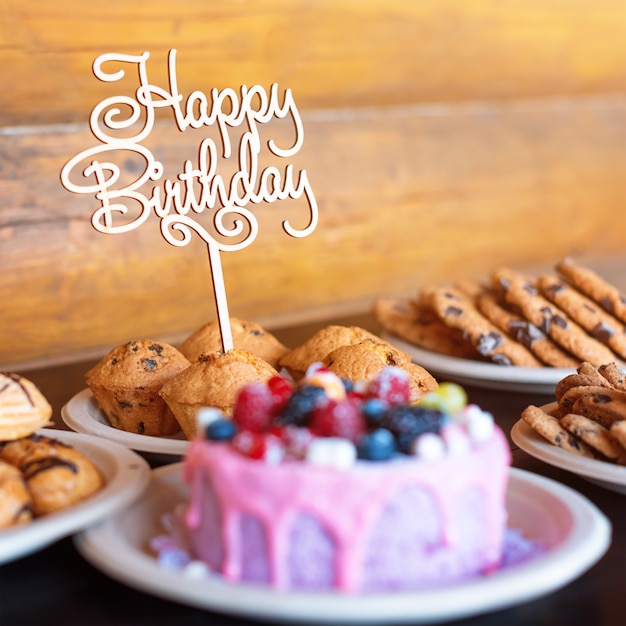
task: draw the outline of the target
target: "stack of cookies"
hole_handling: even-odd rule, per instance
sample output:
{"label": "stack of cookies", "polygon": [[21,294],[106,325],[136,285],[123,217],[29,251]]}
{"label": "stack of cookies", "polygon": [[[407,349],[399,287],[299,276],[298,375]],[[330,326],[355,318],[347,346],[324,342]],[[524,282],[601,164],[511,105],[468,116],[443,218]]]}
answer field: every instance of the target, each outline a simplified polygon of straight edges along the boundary
{"label": "stack of cookies", "polygon": [[583,362],[577,369],[576,373],[564,377],[555,387],[556,402],[554,406],[541,408],[530,404],[522,413],[522,419],[539,434],[552,444],[576,454],[626,466],[626,374],[614,363],[609,363],[596,368],[588,362]]}
{"label": "stack of cookies", "polygon": [[569,257],[557,263],[555,274],[544,274],[536,277],[508,268],[496,268],[485,282],[462,281],[452,286],[428,286],[423,288],[414,300],[380,299],[374,304],[373,314],[385,329],[422,348],[457,357],[491,362],[496,364],[535,367],[547,366],[574,369],[584,360],[596,366],[613,362],[623,364],[626,359],[626,298],[617,288],[590,269],[580,265]]}

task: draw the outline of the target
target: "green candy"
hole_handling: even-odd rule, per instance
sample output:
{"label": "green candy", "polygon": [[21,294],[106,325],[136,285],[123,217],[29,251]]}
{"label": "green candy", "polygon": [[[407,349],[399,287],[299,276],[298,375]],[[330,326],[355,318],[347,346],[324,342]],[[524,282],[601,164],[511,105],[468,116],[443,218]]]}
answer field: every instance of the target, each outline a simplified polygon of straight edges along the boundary
{"label": "green candy", "polygon": [[428,408],[437,409],[445,413],[453,414],[462,410],[467,404],[468,400],[467,395],[463,387],[455,383],[449,382],[444,382],[439,384],[438,388],[430,392],[423,397],[419,403],[420,405]]}

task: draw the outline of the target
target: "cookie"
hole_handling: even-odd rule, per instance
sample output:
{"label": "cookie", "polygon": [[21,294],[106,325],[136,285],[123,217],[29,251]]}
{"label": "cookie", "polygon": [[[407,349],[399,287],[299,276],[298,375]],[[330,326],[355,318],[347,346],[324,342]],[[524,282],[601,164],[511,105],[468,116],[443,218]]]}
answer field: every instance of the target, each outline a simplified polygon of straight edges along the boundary
{"label": "cookie", "polygon": [[433,310],[414,301],[403,299],[381,298],[375,301],[372,310],[373,315],[383,328],[401,338],[427,350],[460,358],[475,359],[480,356],[459,330],[450,327],[443,323]]}
{"label": "cookie", "polygon": [[493,273],[492,277],[494,282],[501,290],[504,300],[512,305],[519,307],[525,318],[538,327],[564,349],[572,354],[581,361],[587,361],[597,366],[615,360],[615,355],[608,347],[591,337],[563,311],[540,294],[536,286],[522,273],[506,268],[501,268]]}
{"label": "cookie", "polygon": [[616,421],[612,423],[609,429],[609,432],[614,439],[620,444],[622,448],[626,450],[626,420],[622,420],[620,421]]}
{"label": "cookie", "polygon": [[610,391],[610,388],[605,385],[599,386],[588,385],[583,383],[583,385],[571,386],[565,391],[560,390],[560,396],[557,400],[558,406],[556,413],[559,417],[574,412],[574,407],[577,401],[583,396],[590,393],[601,393],[604,391]]}
{"label": "cookie", "polygon": [[22,472],[32,499],[32,506],[35,516],[40,516],[64,509],[89,497],[101,489],[104,481],[97,467],[84,455],[76,449],[50,437],[34,434],[25,438],[0,444],[0,459],[15,466]]}
{"label": "cookie", "polygon": [[[555,396],[558,403],[570,389],[576,387],[582,388],[586,387],[602,387],[611,388],[610,382],[600,374],[599,370],[587,362],[584,362],[579,365],[575,374],[568,375],[558,381],[555,387]],[[584,393],[583,388],[580,393]]]}
{"label": "cookie", "polygon": [[535,431],[551,443],[563,449],[585,457],[595,458],[596,456],[592,448],[561,426],[558,419],[534,405],[530,405],[524,409],[521,415],[523,420]]}
{"label": "cookie", "polygon": [[481,294],[490,291],[489,285],[478,280],[468,278],[464,278],[454,282],[454,287],[472,298],[477,298]]}
{"label": "cookie", "polygon": [[26,436],[51,423],[52,409],[47,400],[33,382],[18,374],[7,372],[0,372],[0,441],[13,440]]}
{"label": "cookie", "polygon": [[437,314],[444,323],[462,332],[480,355],[491,362],[504,365],[513,365],[531,367],[538,367],[542,364],[529,350],[520,344],[510,339],[496,326],[489,321],[476,307],[472,299],[456,288],[450,287],[439,287],[433,286],[422,290],[422,298]]}
{"label": "cookie", "polygon": [[574,403],[571,412],[591,418],[607,428],[617,421],[626,420],[626,393],[615,389],[589,388],[594,390],[581,395]]}
{"label": "cookie", "polygon": [[541,361],[549,366],[563,368],[575,368],[578,361],[561,348],[536,326],[522,316],[507,309],[501,305],[494,293],[487,291],[483,291],[476,296],[476,305],[479,311],[489,320],[513,339],[527,348]]}
{"label": "cookie", "polygon": [[608,381],[613,388],[623,391],[626,391],[626,373],[614,362],[601,365],[598,369],[598,372]]}
{"label": "cookie", "polygon": [[21,471],[16,467],[4,461],[0,461],[0,529],[22,524],[31,520],[33,515],[32,499]]}
{"label": "cookie", "polygon": [[626,450],[614,439],[609,430],[593,420],[581,415],[575,414],[567,414],[559,420],[560,425],[598,452],[609,461],[621,465],[626,464]]}
{"label": "cookie", "polygon": [[579,292],[563,280],[549,275],[543,275],[537,278],[537,284],[540,291],[546,298],[556,305],[585,330],[593,338],[608,346],[619,356],[626,357],[626,329],[622,323],[603,309],[591,299]]}
{"label": "cookie", "polygon": [[596,302],[605,310],[622,322],[626,324],[626,296],[621,293],[619,289],[604,279],[591,269],[577,264],[572,258],[567,257],[556,264],[556,269],[563,277],[580,291]]}

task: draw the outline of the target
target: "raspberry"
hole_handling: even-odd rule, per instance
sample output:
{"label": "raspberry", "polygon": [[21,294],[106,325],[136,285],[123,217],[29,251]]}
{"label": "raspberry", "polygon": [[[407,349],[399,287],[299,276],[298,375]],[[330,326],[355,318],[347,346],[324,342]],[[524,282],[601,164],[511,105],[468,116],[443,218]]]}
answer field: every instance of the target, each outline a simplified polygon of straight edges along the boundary
{"label": "raspberry", "polygon": [[273,403],[272,399],[272,395],[268,387],[262,383],[251,383],[243,388],[239,394],[233,412],[232,419],[239,429],[260,433],[268,430],[271,424]]}
{"label": "raspberry", "polygon": [[314,410],[310,427],[313,434],[322,437],[336,437],[345,438],[355,442],[358,437],[365,431],[365,422],[359,410],[358,404],[353,400],[347,398],[340,401],[330,400],[324,404],[319,406]]}
{"label": "raspberry", "polygon": [[290,458],[302,460],[306,457],[307,449],[315,437],[308,428],[291,425],[277,426],[272,428],[271,433],[278,437],[281,441],[285,449],[285,455]]}
{"label": "raspberry", "polygon": [[274,415],[278,414],[283,410],[293,391],[293,385],[286,379],[280,376],[274,376],[266,383],[271,394]]}
{"label": "raspberry", "polygon": [[236,434],[232,441],[232,446],[241,454],[251,459],[259,460],[263,460],[271,464],[278,463],[282,460],[284,453],[284,448],[280,440],[270,433],[263,433],[248,431],[241,431]]}
{"label": "raspberry", "polygon": [[405,370],[394,366],[388,366],[378,374],[376,378],[371,381],[368,387],[368,396],[382,400],[390,405],[397,405],[409,402],[410,388],[410,382],[409,377]]}

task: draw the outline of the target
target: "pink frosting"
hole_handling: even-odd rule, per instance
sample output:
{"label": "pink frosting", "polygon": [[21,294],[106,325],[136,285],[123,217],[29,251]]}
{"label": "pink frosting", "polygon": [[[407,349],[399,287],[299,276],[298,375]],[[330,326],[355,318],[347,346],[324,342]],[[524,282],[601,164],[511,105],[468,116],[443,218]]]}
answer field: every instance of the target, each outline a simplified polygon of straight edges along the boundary
{"label": "pink frosting", "polygon": [[241,581],[244,558],[240,528],[242,516],[250,516],[260,522],[265,534],[270,583],[279,588],[289,588],[287,564],[291,527],[297,517],[304,513],[315,519],[332,540],[335,550],[333,561],[335,589],[351,592],[361,590],[363,583],[363,564],[366,558],[372,532],[393,495],[407,488],[418,487],[428,492],[436,504],[443,547],[454,548],[458,543],[462,521],[457,513],[457,504],[470,489],[481,494],[484,525],[482,568],[497,567],[500,558],[506,523],[505,497],[510,459],[509,447],[501,430],[496,427],[491,438],[460,453],[429,461],[407,456],[388,462],[358,462],[348,470],[297,461],[287,461],[274,465],[244,457],[225,444],[201,440],[193,441],[187,453],[183,473],[192,493],[185,520],[196,545],[203,540],[207,498],[214,498],[218,508],[217,534],[222,540],[219,569],[225,578],[232,581]]}

